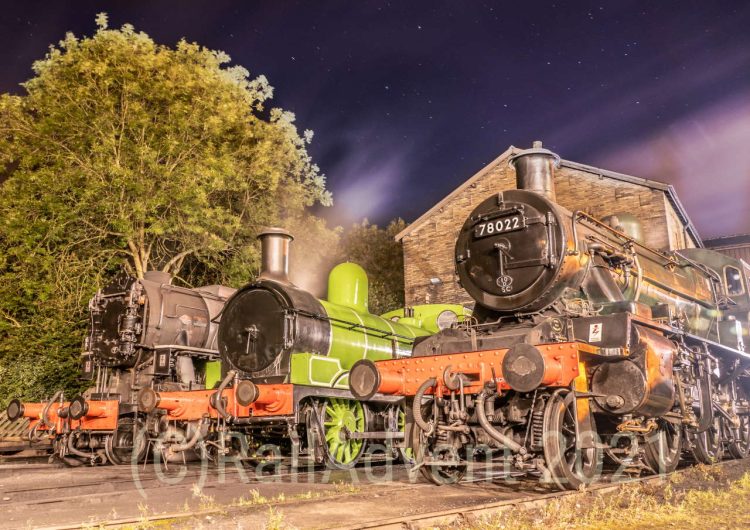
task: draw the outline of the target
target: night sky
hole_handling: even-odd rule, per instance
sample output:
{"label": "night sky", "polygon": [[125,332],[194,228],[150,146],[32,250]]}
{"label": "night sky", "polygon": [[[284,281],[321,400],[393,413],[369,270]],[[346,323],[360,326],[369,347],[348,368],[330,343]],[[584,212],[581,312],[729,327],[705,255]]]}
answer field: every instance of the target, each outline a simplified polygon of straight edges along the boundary
{"label": "night sky", "polygon": [[364,216],[380,224],[396,216],[413,220],[510,145],[527,146],[536,138],[567,159],[673,184],[703,238],[750,231],[750,2],[689,1],[669,2],[451,2],[277,1],[259,2],[192,1],[152,2],[5,2],[0,23],[0,91],[22,92],[18,84],[31,76],[31,61],[43,57],[49,44],[60,40],[66,31],[88,36],[95,31],[95,13],[107,11],[112,28],[130,22],[159,42],[172,45],[182,37],[225,52],[253,74],[265,74],[275,88],[274,104],[295,112],[299,127],[316,131],[311,153],[326,175],[336,206],[326,214],[332,222],[347,224]]}

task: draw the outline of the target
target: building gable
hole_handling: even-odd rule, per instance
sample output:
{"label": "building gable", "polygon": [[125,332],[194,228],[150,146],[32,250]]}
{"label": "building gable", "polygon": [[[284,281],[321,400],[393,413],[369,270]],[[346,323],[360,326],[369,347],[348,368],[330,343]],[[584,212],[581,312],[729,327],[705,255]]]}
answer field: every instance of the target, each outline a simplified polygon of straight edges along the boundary
{"label": "building gable", "polygon": [[[457,283],[454,271],[454,245],[461,226],[472,210],[490,195],[516,187],[514,169],[508,165],[509,158],[520,150],[512,146],[501,155],[460,186],[395,237],[402,242],[404,253],[405,291],[407,304],[435,302],[472,302]],[[640,178],[606,171],[564,160],[555,174],[557,202],[569,210],[581,210],[597,217],[626,212],[635,215],[643,222],[647,245],[661,249],[674,249],[701,245],[701,241],[683,210],[671,186]]]}

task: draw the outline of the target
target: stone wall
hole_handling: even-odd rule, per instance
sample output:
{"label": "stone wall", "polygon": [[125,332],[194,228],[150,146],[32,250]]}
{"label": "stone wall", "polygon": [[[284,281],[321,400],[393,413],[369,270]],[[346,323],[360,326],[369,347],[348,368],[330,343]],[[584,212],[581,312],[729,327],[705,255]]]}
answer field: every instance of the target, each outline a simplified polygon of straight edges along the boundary
{"label": "stone wall", "polygon": [[[482,170],[473,181],[412,228],[403,238],[406,301],[408,305],[443,302],[472,304],[472,300],[457,283],[454,268],[454,244],[461,226],[475,206],[487,197],[497,192],[515,188],[515,172],[507,163],[508,153]],[[635,183],[626,182],[564,164],[555,174],[557,202],[570,210],[581,210],[599,218],[611,214],[627,212],[639,218],[643,224],[647,244],[658,249],[675,249],[694,245],[685,232],[679,217],[663,191]]]}

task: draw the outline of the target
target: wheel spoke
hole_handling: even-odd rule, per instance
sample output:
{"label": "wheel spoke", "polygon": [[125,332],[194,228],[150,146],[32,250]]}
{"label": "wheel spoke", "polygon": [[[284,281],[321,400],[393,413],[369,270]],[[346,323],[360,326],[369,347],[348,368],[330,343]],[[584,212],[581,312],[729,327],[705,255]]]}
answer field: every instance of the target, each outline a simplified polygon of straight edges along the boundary
{"label": "wheel spoke", "polygon": [[[545,406],[544,430],[542,436],[544,447],[544,455],[553,480],[561,489],[576,489],[583,483],[593,480],[596,472],[599,452],[598,448],[580,450],[574,399],[570,393],[564,392],[550,397]],[[591,427],[595,428],[593,421]]]}
{"label": "wheel spoke", "polygon": [[343,457],[345,449],[345,445],[340,443],[337,447],[336,453],[336,457],[337,461],[343,463]]}
{"label": "wheel spoke", "polygon": [[342,440],[341,435],[343,429],[352,432],[365,432],[365,410],[360,402],[336,398],[329,398],[325,403],[323,410],[324,419],[323,426],[328,455],[332,461],[340,465],[347,465],[355,462],[364,444],[363,441],[354,439]]}

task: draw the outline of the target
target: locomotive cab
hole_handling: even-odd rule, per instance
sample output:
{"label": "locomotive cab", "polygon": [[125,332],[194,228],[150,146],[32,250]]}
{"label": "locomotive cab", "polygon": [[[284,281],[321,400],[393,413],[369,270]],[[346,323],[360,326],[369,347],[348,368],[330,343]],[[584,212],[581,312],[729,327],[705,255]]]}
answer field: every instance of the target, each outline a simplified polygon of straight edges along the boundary
{"label": "locomotive cab", "polygon": [[152,361],[154,375],[167,376],[176,370],[178,378],[185,384],[196,384],[194,360],[202,364],[216,358],[217,318],[226,299],[235,290],[221,286],[207,286],[195,289],[173,286],[169,274],[157,271],[148,271],[141,280],[121,272],[108,286],[98,292],[89,303],[91,322],[89,334],[84,344],[83,375],[93,378],[96,367],[115,368],[128,368]]}
{"label": "locomotive cab", "polygon": [[715,279],[717,295],[717,304],[721,312],[721,318],[718,329],[718,342],[733,349],[744,351],[750,339],[750,330],[747,325],[750,320],[750,292],[748,288],[748,278],[750,278],[750,266],[743,261],[712,250],[701,248],[691,248],[678,251],[678,254],[703,265],[712,272]]}

